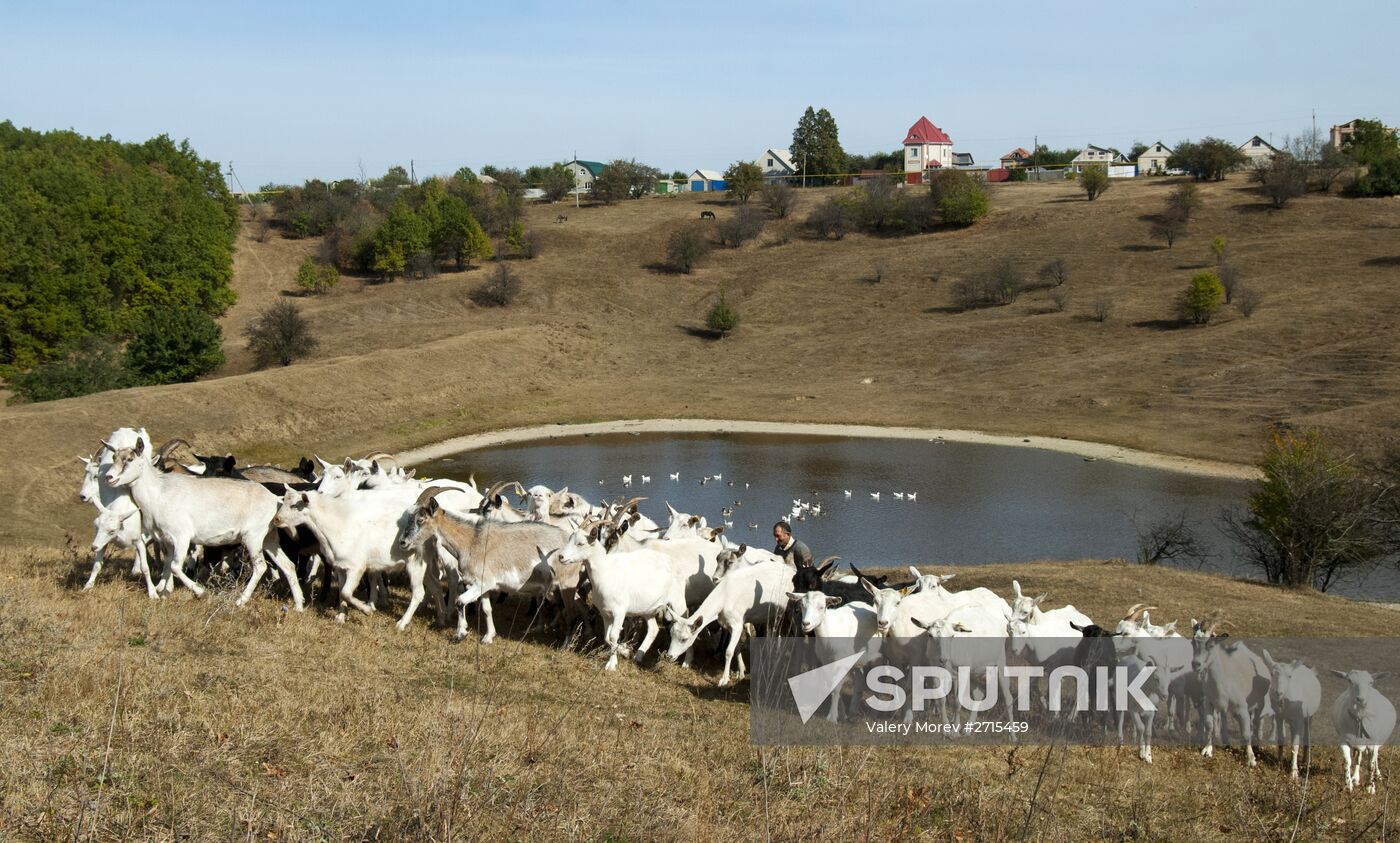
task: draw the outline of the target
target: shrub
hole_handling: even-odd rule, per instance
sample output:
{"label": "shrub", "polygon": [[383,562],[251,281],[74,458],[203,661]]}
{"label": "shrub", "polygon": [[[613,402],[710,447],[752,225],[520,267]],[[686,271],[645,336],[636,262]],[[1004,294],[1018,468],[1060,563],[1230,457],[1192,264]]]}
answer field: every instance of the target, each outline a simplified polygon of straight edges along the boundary
{"label": "shrub", "polygon": [[842,240],[852,227],[852,215],[848,204],[839,200],[835,197],[828,197],[813,210],[807,220],[807,225],[823,239],[831,239]]}
{"label": "shrub", "polygon": [[1400,156],[1380,160],[1370,165],[1365,173],[1358,176],[1346,187],[1345,194],[1355,197],[1383,197],[1400,195]]}
{"label": "shrub", "polygon": [[142,384],[155,384],[190,381],[218,367],[225,360],[221,347],[221,330],[213,318],[203,311],[191,308],[153,308],[137,325],[127,348],[126,365],[135,381]]}
{"label": "shrub", "polygon": [[1216,236],[1212,241],[1210,245],[1211,252],[1217,265],[1220,265],[1224,263],[1227,251],[1227,240],[1222,236]]}
{"label": "shrub", "polygon": [[787,217],[791,211],[795,201],[796,192],[792,187],[785,183],[774,181],[764,185],[759,194],[759,198],[764,207],[776,218],[782,219]]}
{"label": "shrub", "polygon": [[506,245],[514,255],[519,255],[522,249],[523,242],[525,235],[524,225],[521,221],[515,220],[509,227],[506,237]]}
{"label": "shrub", "polygon": [[702,232],[692,225],[676,229],[669,237],[666,250],[666,264],[676,271],[689,274],[708,254],[712,247]]}
{"label": "shrub", "polygon": [[1257,309],[1262,300],[1262,295],[1252,288],[1242,287],[1236,293],[1234,297],[1234,304],[1241,314],[1248,319]]}
{"label": "shrub", "polygon": [[870,279],[871,283],[878,283],[882,281],[887,269],[882,261],[877,261],[872,264],[872,269]]}
{"label": "shrub", "polygon": [[1216,273],[1204,272],[1193,277],[1182,298],[1181,307],[1183,315],[1195,324],[1205,325],[1224,302],[1225,290]]}
{"label": "shrub", "polygon": [[1102,323],[1108,320],[1113,312],[1114,306],[1114,302],[1112,298],[1105,295],[1099,295],[1092,302],[1090,314],[1092,319],[1097,322]]}
{"label": "shrub", "polygon": [[1013,303],[1025,286],[1024,278],[1010,258],[1001,258],[982,274],[970,279],[961,279],[953,285],[953,296],[958,307],[964,310],[983,307],[1003,306]]}
{"label": "shrub", "polygon": [[318,264],[314,258],[306,257],[297,271],[296,283],[299,288],[308,293],[315,294],[320,294],[334,286],[339,280],[339,273],[334,266]]}
{"label": "shrub", "polygon": [[295,303],[284,299],[275,302],[258,313],[243,330],[249,349],[253,354],[255,367],[260,369],[275,365],[288,366],[296,359],[308,356],[319,344],[311,333],[309,324]]}
{"label": "shrub", "polygon": [[406,270],[407,260],[402,247],[397,243],[375,245],[373,269],[384,281],[392,281]]}
{"label": "shrub", "polygon": [[1155,217],[1150,232],[1152,238],[1166,241],[1169,250],[1173,245],[1176,239],[1180,236],[1184,229],[1186,220],[1170,208],[1166,212]]}
{"label": "shrub", "polygon": [[709,329],[717,334],[722,338],[730,332],[737,326],[739,319],[737,312],[727,301],[724,291],[721,290],[718,299],[708,312],[706,318],[706,324]]}
{"label": "shrub", "polygon": [[1217,275],[1224,291],[1224,302],[1228,304],[1232,302],[1237,289],[1242,285],[1242,274],[1234,264],[1223,261],[1217,269]]}
{"label": "shrub", "polygon": [[1282,209],[1289,200],[1301,196],[1306,192],[1309,174],[1309,168],[1307,164],[1285,153],[1275,154],[1267,163],[1260,163],[1251,173],[1251,178],[1259,187],[1261,194],[1267,198],[1276,209]]}
{"label": "shrub", "polygon": [[417,251],[409,255],[406,261],[406,272],[415,278],[422,279],[437,277],[438,272],[436,262],[432,253],[426,249]]}
{"label": "shrub", "polygon": [[953,170],[934,173],[929,181],[929,194],[933,211],[941,222],[948,225],[969,226],[989,211],[989,197],[980,181],[969,173]]}
{"label": "shrub", "polygon": [[28,371],[11,378],[8,383],[20,399],[30,402],[50,401],[130,386],[130,375],[125,367],[119,350],[112,342],[97,337],[84,338],[66,357],[38,365]]}
{"label": "shrub", "polygon": [[1084,167],[1079,179],[1080,186],[1090,201],[1094,200],[1108,190],[1110,186],[1110,180],[1108,176],[1107,167],[1100,165],[1090,165]]}
{"label": "shrub", "polygon": [[518,251],[519,256],[526,259],[534,259],[540,252],[541,246],[539,236],[532,230],[527,230],[520,236],[520,243]]}
{"label": "shrub", "polygon": [[1069,279],[1069,268],[1064,258],[1057,258],[1039,267],[1038,276],[1041,282],[1050,287],[1055,288],[1062,286]]}
{"label": "shrub", "polygon": [[493,269],[489,278],[470,292],[470,299],[480,307],[506,307],[513,303],[520,290],[522,284],[508,264],[498,263]]}
{"label": "shrub", "polygon": [[1051,292],[1050,299],[1054,308],[1058,312],[1062,312],[1066,310],[1070,301],[1069,293],[1062,288],[1056,288]]}
{"label": "shrub", "polygon": [[1188,221],[1201,209],[1203,203],[1198,186],[1193,182],[1185,182],[1177,185],[1169,195],[1166,201],[1166,213],[1178,216],[1183,222]]}
{"label": "shrub", "polygon": [[718,223],[717,232],[721,244],[735,249],[744,243],[757,237],[762,231],[765,224],[763,213],[755,208],[746,206],[741,208],[734,214]]}

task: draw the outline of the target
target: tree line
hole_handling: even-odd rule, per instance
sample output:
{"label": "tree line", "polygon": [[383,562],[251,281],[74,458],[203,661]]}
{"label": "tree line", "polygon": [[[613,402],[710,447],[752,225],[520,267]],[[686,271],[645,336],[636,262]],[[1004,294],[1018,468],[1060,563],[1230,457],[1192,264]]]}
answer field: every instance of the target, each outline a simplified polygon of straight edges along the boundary
{"label": "tree line", "polygon": [[214,317],[224,312],[236,298],[229,286],[239,212],[216,163],[203,159],[187,144],[162,135],[142,143],[121,143],[108,136],[93,139],[70,131],[37,132],[0,121],[0,374],[21,397],[37,401],[132,384],[188,380],[222,363]]}

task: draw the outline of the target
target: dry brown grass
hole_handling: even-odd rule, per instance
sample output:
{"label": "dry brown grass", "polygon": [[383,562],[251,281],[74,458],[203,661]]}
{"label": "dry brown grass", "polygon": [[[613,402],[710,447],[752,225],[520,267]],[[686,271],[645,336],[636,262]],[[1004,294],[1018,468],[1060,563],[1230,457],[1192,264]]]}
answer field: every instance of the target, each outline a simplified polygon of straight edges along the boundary
{"label": "dry brown grass", "polygon": [[[19,840],[446,840],[579,839],[585,840],[836,839],[1040,840],[1379,839],[1386,796],[1346,796],[1335,750],[1318,750],[1307,789],[1291,783],[1268,747],[1261,767],[1249,772],[1233,750],[1206,761],[1191,749],[1158,748],[1153,767],[1140,764],[1131,749],[754,748],[747,743],[746,683],[718,690],[713,664],[693,673],[671,663],[604,674],[599,652],[560,652],[552,636],[530,632],[518,606],[496,614],[514,621],[495,646],[449,645],[447,632],[420,621],[398,635],[386,616],[358,617],[342,626],[313,610],[299,616],[265,592],[245,610],[234,609],[230,591],[197,601],[184,592],[155,604],[121,576],[108,576],[90,593],[75,592],[75,556],[50,550],[0,553],[0,838]],[[1049,589],[1103,619],[1150,595],[1164,619],[1219,608],[1251,635],[1303,633],[1324,624],[1337,634],[1400,633],[1400,614],[1318,595],[1290,594],[1215,576],[1084,561],[963,570],[964,584],[1004,586],[1014,576],[1028,589]]]}
{"label": "dry brown grass", "polygon": [[[120,424],[254,459],[394,450],[485,429],[563,421],[678,416],[955,427],[1088,439],[1193,456],[1252,461],[1269,423],[1320,424],[1348,436],[1390,436],[1400,415],[1400,298],[1392,269],[1400,203],[1308,196],[1281,212],[1263,212],[1240,180],[1202,186],[1206,207],[1171,251],[1149,246],[1147,215],[1159,209],[1168,181],[1125,182],[1091,205],[1069,184],[997,186],[991,215],[973,229],[903,238],[812,242],[785,222],[744,248],[720,251],[692,278],[654,272],[668,232],[710,206],[700,196],[586,208],[553,226],[554,207],[528,211],[545,244],[540,259],[518,264],[525,291],[513,308],[480,310],[467,297],[481,270],[373,287],[347,277],[333,293],[302,302],[322,344],[312,361],[255,374],[234,345],[222,377],[194,384],[138,389],[0,411],[0,667],[0,834],[4,839],[709,839],[713,838],[1002,839],[1289,839],[1301,804],[1297,839],[1376,839],[1385,800],[1341,795],[1337,759],[1321,752],[1311,790],[1299,791],[1271,764],[1251,772],[1230,752],[1205,762],[1189,750],[1162,750],[1149,770],[1127,751],[790,749],[759,753],[747,744],[745,693],[671,666],[603,676],[597,656],[561,652],[517,630],[491,649],[447,645],[445,634],[420,623],[398,636],[381,616],[339,627],[314,614],[285,613],[267,596],[236,612],[229,596],[150,603],[111,576],[90,595],[71,590],[71,558],[53,549],[67,532],[86,539],[91,510],[73,502],[77,457]],[[1014,576],[1103,618],[1149,596],[1165,619],[1223,607],[1249,633],[1398,631],[1386,610],[1187,573],[1083,564],[967,570],[967,586]],[[1158,324],[1218,233],[1264,303],[1250,320],[1226,315],[1205,329],[1165,330]],[[1071,262],[1070,309],[1053,314],[1047,290],[1024,295],[1009,307],[950,313],[950,284],[1009,254],[1028,272],[1055,256]],[[223,321],[232,344],[251,313],[291,286],[297,264],[316,244],[241,236],[235,262],[240,303]],[[692,336],[711,297],[723,287],[743,318],[740,329],[720,343]],[[1114,317],[1099,325],[1082,312],[1100,295],[1114,299]],[[801,194],[797,218],[826,192]],[[866,281],[873,263],[886,268],[878,286]]]}

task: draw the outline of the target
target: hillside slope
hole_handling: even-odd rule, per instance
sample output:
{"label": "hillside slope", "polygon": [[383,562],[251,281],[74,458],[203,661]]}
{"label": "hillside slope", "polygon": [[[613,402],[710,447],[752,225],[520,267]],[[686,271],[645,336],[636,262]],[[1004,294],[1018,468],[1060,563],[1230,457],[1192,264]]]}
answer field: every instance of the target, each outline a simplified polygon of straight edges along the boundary
{"label": "hillside slope", "polygon": [[[349,277],[329,296],[300,300],[322,343],[314,359],[283,369],[250,373],[239,330],[256,309],[290,288],[297,264],[316,243],[240,235],[234,281],[241,300],[224,320],[230,359],[223,376],[193,384],[135,389],[46,404],[0,409],[0,482],[14,493],[0,505],[0,541],[51,541],[69,529],[85,533],[88,515],[72,501],[73,459],[118,425],[146,425],[157,439],[182,435],[201,447],[263,459],[393,449],[495,427],[622,417],[691,416],[956,427],[1090,439],[1165,452],[1252,462],[1270,424],[1322,425],[1354,438],[1389,436],[1400,418],[1400,320],[1400,202],[1310,196],[1277,213],[1260,204],[1241,178],[1203,186],[1205,209],[1170,251],[1149,241],[1147,216],[1158,210],[1171,185],[1166,179],[1122,182],[1091,204],[1070,184],[995,186],[991,215],[971,229],[900,238],[849,236],[841,242],[808,240],[794,224],[829,190],[804,192],[794,219],[773,223],[757,244],[720,251],[693,277],[657,271],[667,233],[709,208],[723,217],[733,209],[698,195],[567,210],[568,222],[554,224],[559,206],[530,208],[529,221],[542,237],[542,256],[513,264],[526,283],[521,302],[506,310],[479,309],[466,296],[484,270],[374,286]],[[1176,328],[1167,321],[1191,274],[1210,263],[1208,244],[1216,234],[1228,238],[1230,256],[1265,300],[1251,319],[1229,309],[1207,328]],[[1009,307],[954,313],[950,286],[1006,255],[1029,273],[1048,259],[1064,257],[1071,266],[1068,309],[1055,313],[1047,290],[1027,293]],[[705,308],[721,287],[742,315],[738,331],[718,342],[695,335]],[[1115,310],[1104,324],[1087,317],[1098,296],[1111,297]],[[869,281],[879,263],[884,280]]]}

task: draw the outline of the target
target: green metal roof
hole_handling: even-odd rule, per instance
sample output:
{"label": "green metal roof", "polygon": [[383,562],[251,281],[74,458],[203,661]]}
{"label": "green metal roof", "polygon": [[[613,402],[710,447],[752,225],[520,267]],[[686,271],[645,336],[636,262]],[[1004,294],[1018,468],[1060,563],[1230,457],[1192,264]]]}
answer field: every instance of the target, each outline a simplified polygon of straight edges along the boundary
{"label": "green metal roof", "polygon": [[605,166],[603,163],[594,161],[576,160],[575,162],[588,170],[595,177],[600,175]]}

